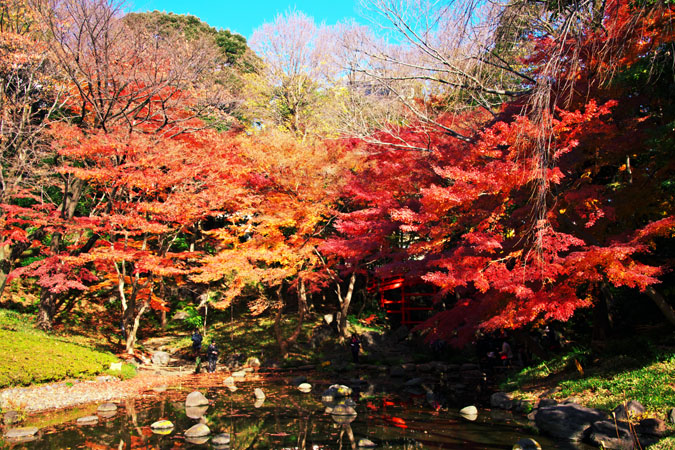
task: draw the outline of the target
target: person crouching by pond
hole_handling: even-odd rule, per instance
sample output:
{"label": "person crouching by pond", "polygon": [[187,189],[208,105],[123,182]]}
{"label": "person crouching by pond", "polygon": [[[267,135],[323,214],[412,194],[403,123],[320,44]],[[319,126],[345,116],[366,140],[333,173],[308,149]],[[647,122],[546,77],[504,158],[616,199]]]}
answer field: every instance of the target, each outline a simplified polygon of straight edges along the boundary
{"label": "person crouching by pond", "polygon": [[361,342],[357,334],[352,334],[349,343],[350,349],[352,354],[353,362],[357,364],[359,363],[359,354]]}
{"label": "person crouching by pond", "polygon": [[192,355],[195,360],[199,357],[201,349],[203,339],[201,334],[198,329],[195,329],[195,330],[191,338],[192,340]]}
{"label": "person crouching by pond", "polygon": [[214,341],[212,341],[207,348],[206,354],[206,358],[208,362],[208,372],[211,373],[215,372],[219,352],[216,346]]}

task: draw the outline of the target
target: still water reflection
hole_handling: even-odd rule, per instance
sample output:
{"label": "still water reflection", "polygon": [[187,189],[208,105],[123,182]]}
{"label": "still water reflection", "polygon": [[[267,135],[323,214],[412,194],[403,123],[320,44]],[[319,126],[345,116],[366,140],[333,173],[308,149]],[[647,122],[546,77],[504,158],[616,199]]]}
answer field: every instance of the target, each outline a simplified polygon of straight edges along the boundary
{"label": "still water reflection", "polygon": [[[481,411],[476,420],[470,421],[451,411],[435,411],[427,407],[422,397],[409,393],[379,393],[375,395],[362,395],[355,399],[356,416],[336,416],[328,414],[320,396],[329,383],[315,382],[311,393],[303,394],[280,378],[259,378],[238,383],[235,391],[224,387],[220,377],[201,377],[188,384],[170,387],[165,392],[152,392],[141,398],[126,400],[112,417],[99,417],[98,423],[91,425],[76,425],[75,420],[42,428],[35,441],[20,443],[5,442],[3,446],[15,449],[154,449],[227,448],[235,450],[254,449],[355,449],[365,438],[376,444],[377,448],[398,449],[509,449],[521,438],[533,437],[546,449],[584,449],[588,447],[550,441],[543,437],[536,436],[525,420],[500,411]],[[184,431],[202,420],[211,429],[211,437],[220,433],[230,433],[230,447],[217,447],[207,438],[196,440],[185,439]],[[185,408],[185,398],[192,390],[200,390],[210,401],[209,407]],[[161,419],[168,419],[176,426],[166,434],[154,434],[149,425]],[[255,401],[254,388],[262,388],[267,398]]]}

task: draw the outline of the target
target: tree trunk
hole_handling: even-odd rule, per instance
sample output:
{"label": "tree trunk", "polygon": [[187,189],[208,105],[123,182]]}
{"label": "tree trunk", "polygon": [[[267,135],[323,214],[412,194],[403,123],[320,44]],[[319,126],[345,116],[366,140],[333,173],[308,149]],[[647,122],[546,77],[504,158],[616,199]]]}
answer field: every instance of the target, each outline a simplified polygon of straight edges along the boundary
{"label": "tree trunk", "polygon": [[307,306],[307,299],[305,286],[303,281],[300,281],[298,288],[298,321],[292,334],[287,338],[283,338],[283,331],[281,326],[283,314],[283,301],[281,297],[281,287],[278,291],[278,295],[280,306],[277,311],[274,326],[275,335],[279,348],[281,356],[284,357],[288,354],[289,347],[296,342],[301,333],[302,327]]}
{"label": "tree trunk", "polygon": [[337,284],[337,292],[339,304],[338,325],[338,331],[340,340],[344,342],[346,335],[347,316],[353,293],[357,273],[353,272],[350,277],[349,283],[346,294],[343,297],[342,293],[340,283]]}
{"label": "tree trunk", "polygon": [[646,291],[647,295],[653,300],[656,305],[661,311],[666,319],[671,325],[675,326],[675,311],[672,306],[668,303],[664,297],[653,288],[653,286],[647,286]]}
{"label": "tree trunk", "polygon": [[137,332],[140,325],[141,318],[149,306],[149,301],[144,301],[141,307],[138,312],[133,319],[133,325],[130,330],[128,330],[125,346],[126,353],[130,355],[134,355],[134,348],[136,341]]}
{"label": "tree trunk", "polygon": [[46,289],[42,289],[37,317],[37,324],[40,329],[47,331],[51,330],[53,326],[53,319],[55,312],[55,295]]}

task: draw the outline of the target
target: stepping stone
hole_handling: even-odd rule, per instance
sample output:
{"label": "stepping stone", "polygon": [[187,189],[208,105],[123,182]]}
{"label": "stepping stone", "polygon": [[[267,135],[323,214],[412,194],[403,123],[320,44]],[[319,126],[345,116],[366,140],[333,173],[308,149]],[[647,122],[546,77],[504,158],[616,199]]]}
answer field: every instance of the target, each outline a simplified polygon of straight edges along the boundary
{"label": "stepping stone", "polygon": [[92,425],[98,423],[98,416],[94,415],[90,415],[90,416],[81,417],[76,420],[77,425]]}
{"label": "stepping stone", "polygon": [[229,433],[222,433],[213,437],[211,440],[212,445],[217,446],[225,446],[230,444],[231,438]]}
{"label": "stepping stone", "polygon": [[304,382],[306,383],[301,383],[298,387],[298,389],[300,392],[307,393],[311,392],[312,388],[312,385],[309,383]]}
{"label": "stepping stone", "polygon": [[156,430],[169,430],[174,428],[174,425],[171,421],[167,420],[162,420],[152,423],[150,426],[153,431]]}
{"label": "stepping stone", "polygon": [[185,404],[186,404],[186,407],[201,406],[208,405],[209,403],[208,399],[199,391],[194,391],[187,396]]}
{"label": "stepping stone", "polygon": [[106,412],[117,411],[118,406],[114,403],[109,402],[98,405],[97,412]]}
{"label": "stepping stone", "polygon": [[37,427],[23,427],[17,428],[10,429],[5,432],[4,437],[11,440],[21,440],[35,436],[39,430]]}
{"label": "stepping stone", "polygon": [[199,423],[186,430],[184,434],[186,438],[197,438],[207,436],[210,434],[210,430],[206,424]]}
{"label": "stepping stone", "polygon": [[263,390],[259,388],[255,388],[254,393],[255,398],[259,400],[261,399],[265,399],[265,394]]}
{"label": "stepping stone", "polygon": [[364,438],[358,440],[358,447],[363,448],[372,448],[376,447],[376,444],[372,441],[368,439]]}

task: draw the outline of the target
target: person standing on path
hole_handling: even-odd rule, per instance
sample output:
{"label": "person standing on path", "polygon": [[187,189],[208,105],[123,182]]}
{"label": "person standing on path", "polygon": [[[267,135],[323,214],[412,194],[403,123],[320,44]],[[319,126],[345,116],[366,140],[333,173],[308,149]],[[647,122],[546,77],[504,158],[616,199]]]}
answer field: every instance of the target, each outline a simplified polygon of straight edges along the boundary
{"label": "person standing on path", "polygon": [[208,362],[208,372],[211,373],[215,372],[217,360],[219,352],[213,340],[209,345],[206,352],[206,358]]}
{"label": "person standing on path", "polygon": [[198,358],[201,350],[202,342],[203,338],[198,329],[195,329],[191,339],[192,339],[192,353],[195,360]]}
{"label": "person standing on path", "polygon": [[359,354],[361,342],[356,333],[352,334],[349,343],[350,349],[352,354],[353,362],[356,364],[360,363],[359,362]]}

